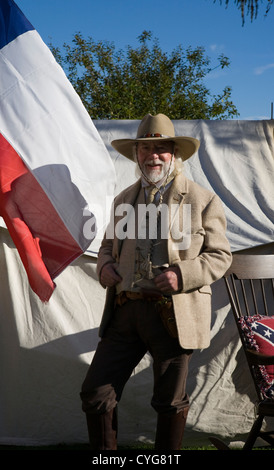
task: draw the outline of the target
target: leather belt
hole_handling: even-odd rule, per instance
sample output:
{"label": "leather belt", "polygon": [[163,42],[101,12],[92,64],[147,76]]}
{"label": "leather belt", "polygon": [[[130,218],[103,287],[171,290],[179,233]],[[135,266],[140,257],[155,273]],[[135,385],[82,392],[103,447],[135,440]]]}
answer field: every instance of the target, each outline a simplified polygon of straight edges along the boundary
{"label": "leather belt", "polygon": [[166,296],[152,292],[137,292],[127,291],[123,291],[116,295],[115,300],[115,304],[121,306],[130,300],[143,300],[151,302],[155,302],[164,303],[171,301],[171,297]]}

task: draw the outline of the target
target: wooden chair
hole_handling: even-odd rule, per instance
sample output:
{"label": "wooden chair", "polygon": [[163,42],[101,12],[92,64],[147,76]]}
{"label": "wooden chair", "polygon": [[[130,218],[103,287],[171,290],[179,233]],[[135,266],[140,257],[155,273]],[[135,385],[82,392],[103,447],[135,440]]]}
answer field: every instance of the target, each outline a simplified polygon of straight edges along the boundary
{"label": "wooden chair", "polygon": [[[242,344],[258,398],[258,402],[256,406],[256,417],[242,450],[251,450],[257,438],[260,437],[274,448],[274,431],[262,432],[262,425],[265,417],[274,417],[274,254],[234,254],[232,264],[224,277],[233,315],[236,322]],[[229,446],[214,437],[209,440],[220,450],[228,450]]]}

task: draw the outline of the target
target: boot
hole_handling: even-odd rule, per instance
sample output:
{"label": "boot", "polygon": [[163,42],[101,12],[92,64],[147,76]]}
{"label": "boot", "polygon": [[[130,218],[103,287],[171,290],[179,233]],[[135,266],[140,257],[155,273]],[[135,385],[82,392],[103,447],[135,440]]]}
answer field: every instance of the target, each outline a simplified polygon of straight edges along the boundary
{"label": "boot", "polygon": [[88,432],[90,445],[92,450],[117,450],[117,409],[115,408],[110,411],[102,414],[90,414],[86,413]]}
{"label": "boot", "polygon": [[189,407],[186,407],[180,413],[166,414],[158,414],[156,435],[155,444],[155,450],[180,450],[182,443],[183,435]]}

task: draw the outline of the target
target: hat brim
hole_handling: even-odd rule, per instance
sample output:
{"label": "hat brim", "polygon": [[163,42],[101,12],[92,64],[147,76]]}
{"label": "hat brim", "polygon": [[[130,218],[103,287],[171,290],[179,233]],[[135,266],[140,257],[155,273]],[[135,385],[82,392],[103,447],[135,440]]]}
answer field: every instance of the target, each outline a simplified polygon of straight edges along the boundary
{"label": "hat brim", "polygon": [[169,137],[165,138],[159,137],[141,138],[133,139],[120,139],[112,141],[111,144],[115,150],[129,159],[134,161],[134,144],[139,142],[150,141],[170,141],[175,143],[178,150],[176,156],[181,157],[183,161],[187,160],[189,158],[198,151],[200,144],[199,140],[191,137],[179,136],[174,137]]}

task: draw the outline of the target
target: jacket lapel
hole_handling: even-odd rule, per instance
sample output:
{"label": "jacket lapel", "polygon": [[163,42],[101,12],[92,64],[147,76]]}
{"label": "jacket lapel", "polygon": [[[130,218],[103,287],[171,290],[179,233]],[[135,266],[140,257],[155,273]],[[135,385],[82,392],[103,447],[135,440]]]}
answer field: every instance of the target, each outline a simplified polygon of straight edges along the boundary
{"label": "jacket lapel", "polygon": [[[125,222],[125,225],[129,219],[133,216],[134,216],[135,205],[139,192],[141,188],[141,182],[140,178],[139,180],[128,188],[126,188],[123,192],[121,196],[122,196],[117,203],[116,208],[117,206],[125,204],[125,208],[127,211]],[[114,238],[114,243],[116,239],[117,245],[115,252],[117,249],[117,253],[120,257],[120,254],[122,246],[123,239],[115,237]],[[117,221],[123,217],[119,216],[115,217],[115,226],[116,228]]]}
{"label": "jacket lapel", "polygon": [[173,210],[171,212],[170,227],[170,231],[176,219],[176,215],[183,201],[185,195],[188,191],[188,183],[186,178],[183,173],[179,173],[175,178],[170,190],[168,201],[169,211],[173,206]]}
{"label": "jacket lapel", "polygon": [[132,185],[124,190],[122,199],[122,203],[124,203],[134,206],[140,190],[141,186],[141,181],[140,179],[137,181]]}

